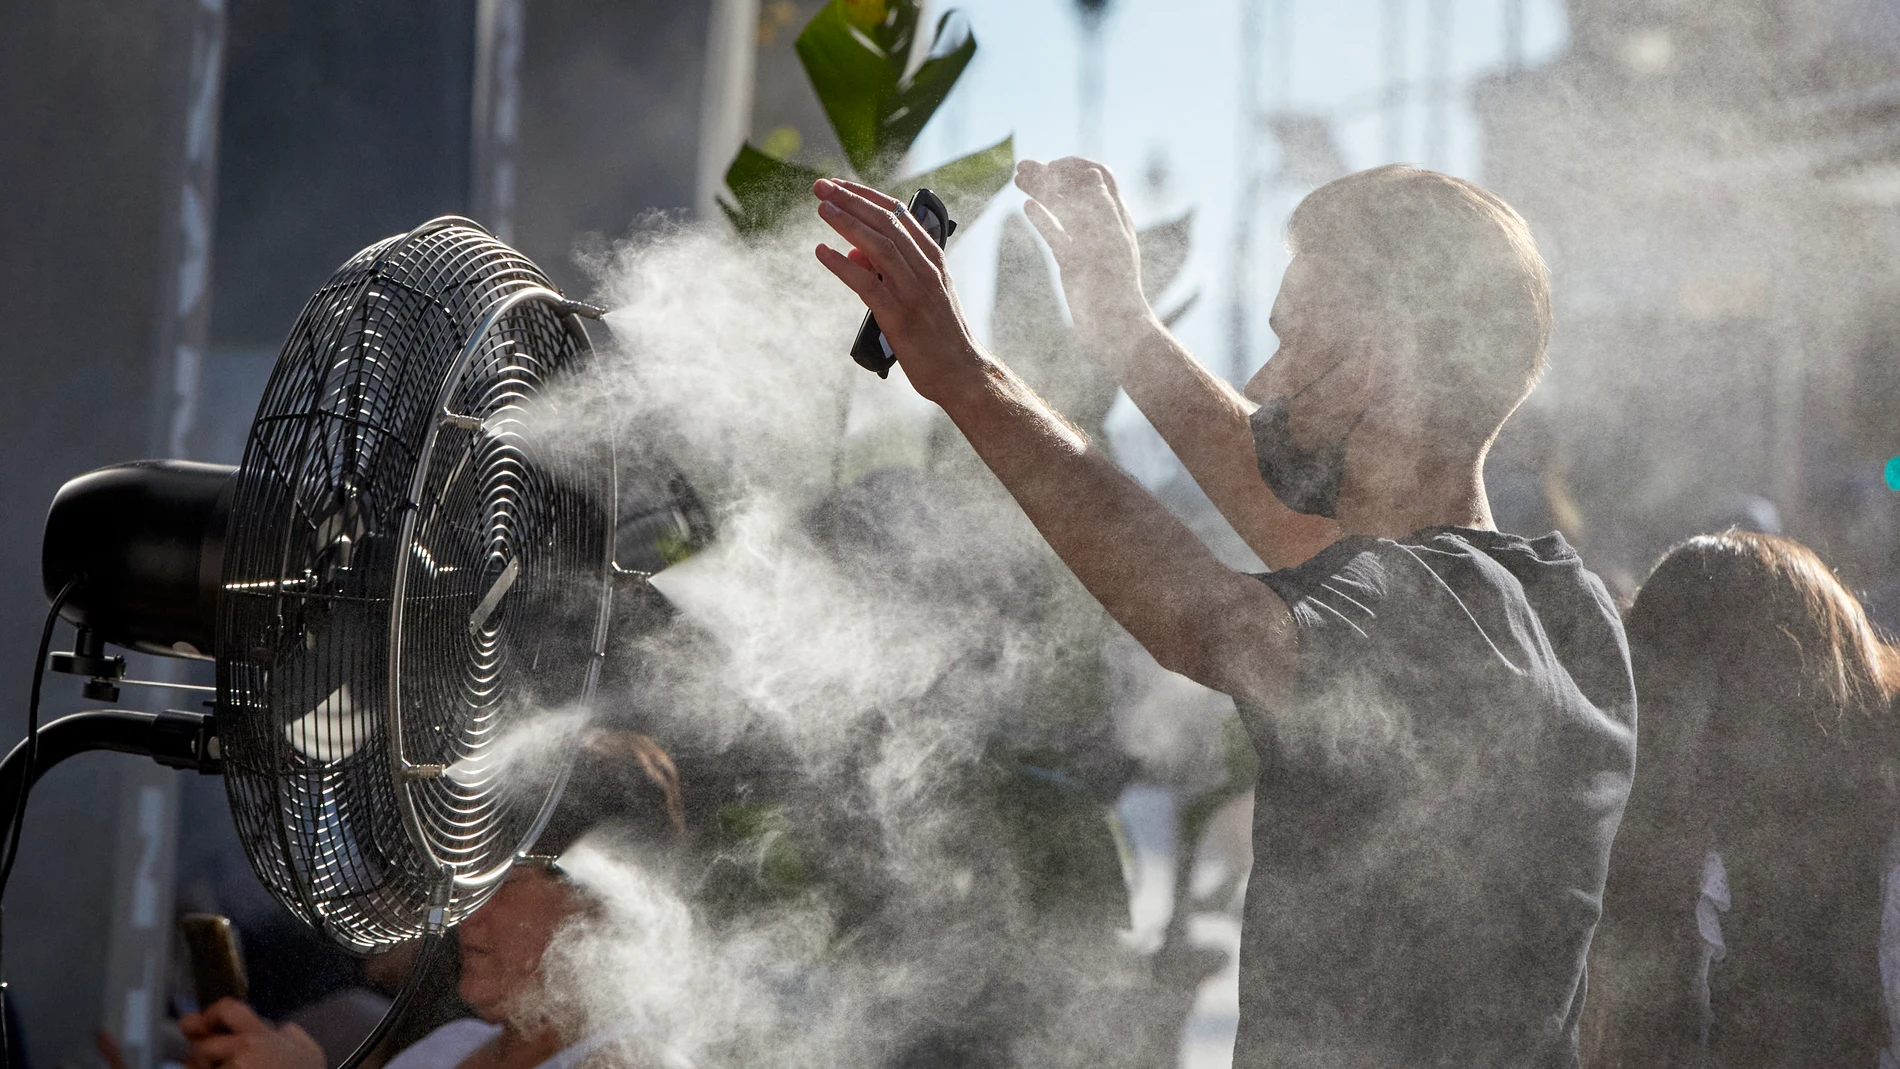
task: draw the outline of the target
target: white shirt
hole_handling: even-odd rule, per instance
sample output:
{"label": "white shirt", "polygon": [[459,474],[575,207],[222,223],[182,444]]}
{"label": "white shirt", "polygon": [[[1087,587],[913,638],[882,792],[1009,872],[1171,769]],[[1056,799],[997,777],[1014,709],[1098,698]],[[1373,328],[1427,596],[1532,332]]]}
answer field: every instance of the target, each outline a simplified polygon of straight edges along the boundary
{"label": "white shirt", "polygon": [[385,1069],[455,1069],[473,1053],[500,1033],[502,1027],[472,1018],[450,1021],[432,1031],[414,1044],[395,1054],[386,1064]]}
{"label": "white shirt", "polygon": [[[500,1026],[472,1018],[448,1022],[390,1059],[384,1069],[454,1069],[503,1030]],[[597,1031],[561,1050],[538,1065],[537,1069],[575,1069],[586,1058],[607,1044],[625,1035],[631,1028],[611,1028]],[[683,1060],[664,1053],[657,1061],[668,1069],[691,1069]]]}
{"label": "white shirt", "polygon": [[[1711,972],[1727,956],[1719,916],[1730,909],[1731,902],[1725,866],[1719,853],[1711,849],[1705,855],[1702,881],[1695,912],[1698,929],[1703,946],[1694,989],[1700,1009],[1700,1040],[1706,1048],[1713,1019],[1710,985]],[[1882,916],[1879,940],[1878,957],[1891,1035],[1900,1040],[1900,835],[1889,844],[1887,868],[1882,881]],[[1900,1055],[1891,1047],[1880,1052],[1876,1069],[1900,1069]]]}

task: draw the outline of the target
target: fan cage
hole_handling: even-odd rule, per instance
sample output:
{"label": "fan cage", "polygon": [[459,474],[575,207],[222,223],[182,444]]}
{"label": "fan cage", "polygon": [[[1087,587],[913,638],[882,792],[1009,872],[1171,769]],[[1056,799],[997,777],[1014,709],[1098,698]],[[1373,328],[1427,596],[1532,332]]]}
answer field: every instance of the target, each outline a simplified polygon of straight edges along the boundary
{"label": "fan cage", "polygon": [[365,953],[458,921],[477,909],[546,820],[566,775],[562,747],[536,744],[588,706],[599,673],[611,593],[615,495],[612,447],[545,433],[560,422],[561,386],[585,366],[592,351],[574,309],[529,260],[469,221],[448,217],[367,248],[349,261],[312,297],[284,345],[247,442],[229,525],[218,625],[219,726],[232,814],[258,877],[290,911],[341,945]]}

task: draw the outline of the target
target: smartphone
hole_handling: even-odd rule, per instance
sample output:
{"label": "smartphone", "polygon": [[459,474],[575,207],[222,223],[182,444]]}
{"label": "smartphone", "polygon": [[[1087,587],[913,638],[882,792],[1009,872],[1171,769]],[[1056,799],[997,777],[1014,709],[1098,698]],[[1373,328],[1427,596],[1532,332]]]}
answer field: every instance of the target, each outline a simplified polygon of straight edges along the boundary
{"label": "smartphone", "polygon": [[[895,355],[877,324],[874,316],[867,312],[851,349],[851,355],[859,365],[885,379],[896,360]],[[920,188],[913,196],[907,209],[938,246],[943,248],[958,224],[951,219],[943,201],[930,190]]]}
{"label": "smartphone", "polygon": [[192,913],[180,917],[179,928],[188,958],[197,1002],[201,1011],[225,996],[244,1001],[248,996],[248,981],[230,920],[223,915]]}

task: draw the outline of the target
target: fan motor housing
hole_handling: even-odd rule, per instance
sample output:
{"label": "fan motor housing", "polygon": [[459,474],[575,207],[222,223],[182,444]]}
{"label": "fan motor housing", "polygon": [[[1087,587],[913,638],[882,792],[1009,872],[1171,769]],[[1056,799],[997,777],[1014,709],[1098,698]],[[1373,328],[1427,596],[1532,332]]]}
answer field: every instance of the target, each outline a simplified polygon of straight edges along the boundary
{"label": "fan motor housing", "polygon": [[74,478],[61,487],[48,513],[42,547],[42,581],[48,597],[55,597],[76,575],[85,577],[63,605],[62,617],[115,645],[159,655],[207,658],[215,654],[217,606],[227,524],[235,487],[236,467],[177,460],[144,460],[107,466]]}

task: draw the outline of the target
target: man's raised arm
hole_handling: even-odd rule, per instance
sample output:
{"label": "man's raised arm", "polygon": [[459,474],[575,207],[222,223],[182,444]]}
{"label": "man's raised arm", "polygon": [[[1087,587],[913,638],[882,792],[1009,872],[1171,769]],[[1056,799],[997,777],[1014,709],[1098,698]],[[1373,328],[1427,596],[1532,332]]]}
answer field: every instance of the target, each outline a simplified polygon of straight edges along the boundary
{"label": "man's raised arm", "polygon": [[1056,256],[1071,311],[1086,346],[1106,365],[1237,533],[1270,568],[1299,563],[1337,536],[1333,522],[1292,512],[1276,499],[1259,475],[1249,421],[1254,405],[1200,364],[1154,315],[1142,293],[1136,230],[1107,169],[1086,159],[1068,158],[1045,165],[1026,160],[1019,166],[1017,184],[1032,197],[1025,210]]}
{"label": "man's raised arm", "polygon": [[971,339],[943,268],[942,254],[895,200],[856,184],[822,181],[817,186],[823,219],[855,246],[848,255],[820,245],[819,260],[866,301],[914,387],[945,410],[1056,552],[1111,615],[1166,667],[1236,697],[1270,704],[1290,679],[1295,643],[1290,615],[1278,596],[1263,584],[1222,565],[1199,539],[1088,440],[1051,411],[1024,383]]}

